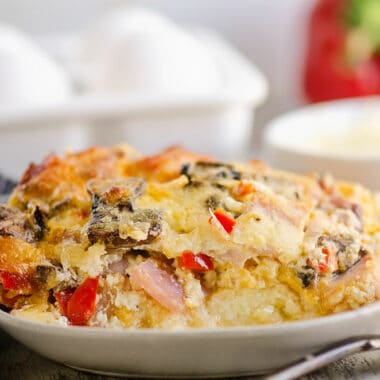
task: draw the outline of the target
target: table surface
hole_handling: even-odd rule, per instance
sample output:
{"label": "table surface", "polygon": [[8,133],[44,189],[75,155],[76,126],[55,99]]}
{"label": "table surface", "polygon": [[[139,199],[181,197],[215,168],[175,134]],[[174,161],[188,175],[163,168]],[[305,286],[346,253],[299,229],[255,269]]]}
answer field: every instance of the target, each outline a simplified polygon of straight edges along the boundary
{"label": "table surface", "polygon": [[[80,380],[101,380],[112,379],[111,377],[107,377],[89,374],[77,371],[46,359],[34,353],[8,336],[4,333],[0,332],[0,379],[21,380],[63,380],[67,379]],[[350,379],[371,380],[380,379],[380,351],[355,355],[337,362],[321,370],[303,378],[303,380],[343,380]],[[258,377],[251,377],[245,379],[263,379]]]}

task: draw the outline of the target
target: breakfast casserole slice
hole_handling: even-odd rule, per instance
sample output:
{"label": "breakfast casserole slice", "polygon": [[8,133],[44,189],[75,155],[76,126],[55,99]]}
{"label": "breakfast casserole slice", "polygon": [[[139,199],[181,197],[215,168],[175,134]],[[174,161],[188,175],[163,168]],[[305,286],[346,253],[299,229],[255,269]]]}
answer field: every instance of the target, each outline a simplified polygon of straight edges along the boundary
{"label": "breakfast casserole slice", "polygon": [[259,161],[224,163],[174,147],[154,156],[143,157],[127,145],[113,148],[96,147],[77,154],[71,153],[62,158],[50,154],[38,165],[33,164],[28,168],[7,204],[0,206],[0,300],[2,309],[14,315],[43,322],[71,325],[136,328],[168,328],[233,326],[263,324],[311,318],[356,308],[376,301],[379,297],[379,204],[376,195],[356,184],[337,182],[328,176],[302,176],[274,170]]}

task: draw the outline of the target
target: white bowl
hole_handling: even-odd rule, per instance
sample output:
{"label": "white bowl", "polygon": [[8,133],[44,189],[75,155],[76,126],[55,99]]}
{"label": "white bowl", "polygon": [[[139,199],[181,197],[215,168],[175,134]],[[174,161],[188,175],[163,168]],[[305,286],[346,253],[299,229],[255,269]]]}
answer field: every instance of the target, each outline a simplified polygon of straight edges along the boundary
{"label": "white bowl", "polygon": [[[43,110],[60,106],[70,101],[73,94],[69,77],[61,65],[54,60],[49,54],[25,35],[11,27],[0,23],[0,115],[12,114],[19,115],[36,110]],[[79,148],[84,145],[77,144],[76,129],[70,125],[63,129],[44,127],[38,124],[22,132],[15,130],[0,131],[0,172],[8,176],[18,177],[27,166],[30,160],[39,160],[53,150],[61,152],[68,146]]]}
{"label": "white bowl", "polygon": [[350,337],[380,333],[380,304],[377,303],[357,310],[312,320],[257,327],[174,330],[133,329],[129,330],[77,327],[67,327],[44,324],[26,320],[0,312],[0,325],[8,333],[31,349],[48,358],[75,368],[101,374],[152,377],[222,377],[266,373],[297,359],[324,346]]}
{"label": "white bowl", "polygon": [[26,107],[41,107],[58,104],[65,102],[70,98],[71,94],[70,82],[68,76],[60,65],[51,58],[48,53],[43,50],[25,35],[9,26],[0,23],[0,110],[7,110],[11,108],[17,111]]}
{"label": "white bowl", "polygon": [[132,93],[169,94],[176,95],[184,93],[202,94],[218,91],[223,86],[221,75],[206,46],[190,32],[161,15],[151,10],[132,6],[125,6],[113,10],[101,16],[99,20],[88,30],[80,41],[78,67],[82,70],[84,90],[96,92],[110,91],[127,94]]}
{"label": "white bowl", "polygon": [[369,97],[365,98],[334,101],[305,107],[285,114],[271,121],[264,132],[263,158],[274,167],[303,173],[315,171],[322,173],[331,173],[335,178],[351,181],[359,182],[375,190],[380,190],[380,178],[379,174],[380,162],[380,97]]}

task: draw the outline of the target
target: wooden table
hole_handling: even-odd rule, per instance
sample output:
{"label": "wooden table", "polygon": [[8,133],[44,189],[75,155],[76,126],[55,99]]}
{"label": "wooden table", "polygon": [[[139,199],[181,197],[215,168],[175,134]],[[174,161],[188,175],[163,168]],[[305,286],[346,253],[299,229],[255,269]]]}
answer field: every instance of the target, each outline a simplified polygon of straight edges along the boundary
{"label": "wooden table", "polygon": [[[79,380],[105,380],[114,378],[82,373],[46,359],[34,353],[5,334],[0,331],[0,380],[64,380],[68,379]],[[308,376],[303,380],[357,380],[371,380],[380,379],[380,352],[370,352],[365,354],[356,355],[341,361],[337,362],[322,370]],[[254,380],[261,379],[255,376]]]}

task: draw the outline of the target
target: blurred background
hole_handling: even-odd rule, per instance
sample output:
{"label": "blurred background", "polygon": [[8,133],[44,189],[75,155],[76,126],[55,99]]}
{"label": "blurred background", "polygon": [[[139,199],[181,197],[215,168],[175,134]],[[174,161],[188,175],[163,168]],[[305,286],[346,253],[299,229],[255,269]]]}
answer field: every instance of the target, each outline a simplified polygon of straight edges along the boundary
{"label": "blurred background", "polygon": [[28,33],[39,36],[53,33],[61,35],[68,33],[81,32],[92,24],[96,18],[113,8],[126,5],[145,6],[163,13],[181,25],[190,26],[195,25],[214,30],[224,36],[262,71],[268,80],[271,90],[265,105],[260,109],[258,117],[261,125],[275,114],[295,107],[303,101],[300,83],[301,79],[300,75],[305,46],[307,17],[316,0],[234,0],[211,0],[207,1],[195,0],[184,2],[169,0],[83,0],[79,2],[74,0],[51,0],[47,2],[43,0],[14,1],[0,0],[0,20],[15,26]]}
{"label": "blurred background", "polygon": [[[66,149],[80,149],[92,144],[110,144],[128,142],[149,154],[171,144],[178,144],[227,159],[263,158],[288,169],[304,171],[310,168],[287,164],[283,155],[276,160],[276,153],[265,149],[265,129],[269,129],[274,117],[307,104],[338,99],[380,94],[380,60],[378,56],[380,41],[380,2],[376,0],[195,0],[184,2],[169,0],[64,0],[12,0],[0,0],[0,134],[0,172],[16,179],[30,160],[38,160],[50,151],[62,152]],[[376,132],[366,139],[378,142],[380,134]],[[18,158],[10,161],[6,158],[13,156],[17,146]],[[309,170],[326,170],[316,165]],[[364,142],[361,153],[368,151]],[[375,144],[373,157],[380,146]],[[371,115],[371,126],[377,124]],[[332,128],[325,119],[327,131]]]}

